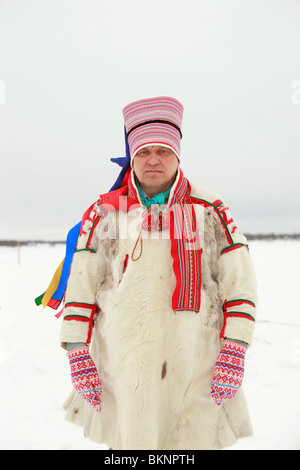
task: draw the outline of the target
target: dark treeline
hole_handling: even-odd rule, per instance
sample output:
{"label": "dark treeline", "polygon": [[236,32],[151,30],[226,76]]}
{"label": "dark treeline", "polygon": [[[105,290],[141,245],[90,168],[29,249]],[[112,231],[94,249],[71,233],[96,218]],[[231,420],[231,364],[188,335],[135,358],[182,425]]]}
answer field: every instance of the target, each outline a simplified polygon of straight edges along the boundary
{"label": "dark treeline", "polygon": [[[272,233],[268,234],[249,234],[245,233],[246,238],[249,240],[300,240],[300,233],[288,234],[276,234]],[[64,240],[58,241],[60,240],[4,240],[0,240],[0,246],[11,246],[11,247],[27,245],[48,244],[48,245],[65,244]]]}

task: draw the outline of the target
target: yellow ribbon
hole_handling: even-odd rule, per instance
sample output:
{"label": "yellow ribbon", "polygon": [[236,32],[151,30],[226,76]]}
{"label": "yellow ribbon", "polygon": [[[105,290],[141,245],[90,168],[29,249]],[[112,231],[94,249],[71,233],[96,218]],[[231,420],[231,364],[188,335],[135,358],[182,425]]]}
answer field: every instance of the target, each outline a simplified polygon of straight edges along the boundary
{"label": "yellow ribbon", "polygon": [[61,275],[64,262],[64,260],[63,260],[56,270],[54,275],[43,297],[42,302],[43,307],[45,308],[52,297],[56,291],[58,287]]}

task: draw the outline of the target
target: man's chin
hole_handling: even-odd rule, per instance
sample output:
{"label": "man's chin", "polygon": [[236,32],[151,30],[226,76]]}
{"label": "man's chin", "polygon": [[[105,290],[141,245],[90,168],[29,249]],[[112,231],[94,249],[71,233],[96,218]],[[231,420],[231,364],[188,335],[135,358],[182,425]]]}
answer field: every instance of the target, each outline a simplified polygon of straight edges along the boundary
{"label": "man's chin", "polygon": [[144,180],[145,184],[150,185],[159,185],[164,184],[164,180],[163,175],[162,173],[155,173],[151,174],[146,174]]}

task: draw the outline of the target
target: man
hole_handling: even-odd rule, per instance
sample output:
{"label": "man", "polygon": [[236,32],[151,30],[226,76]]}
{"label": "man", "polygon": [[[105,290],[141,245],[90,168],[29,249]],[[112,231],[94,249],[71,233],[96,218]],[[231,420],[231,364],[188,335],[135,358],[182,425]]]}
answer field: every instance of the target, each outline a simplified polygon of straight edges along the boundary
{"label": "man", "polygon": [[252,343],[255,314],[256,290],[255,278],[246,240],[229,214],[228,209],[218,196],[191,183],[185,178],[180,167],[180,144],[183,107],[177,100],[166,96],[137,101],[126,106],[123,112],[132,165],[119,188],[101,196],[83,218],[66,291],[61,337],[62,346],[67,349],[74,390],[65,404],[68,419],[84,426],[85,436],[100,443],[105,443],[114,449],[184,450],[201,449],[219,449],[231,445],[240,437],[252,435],[246,403],[241,387],[246,349]]}

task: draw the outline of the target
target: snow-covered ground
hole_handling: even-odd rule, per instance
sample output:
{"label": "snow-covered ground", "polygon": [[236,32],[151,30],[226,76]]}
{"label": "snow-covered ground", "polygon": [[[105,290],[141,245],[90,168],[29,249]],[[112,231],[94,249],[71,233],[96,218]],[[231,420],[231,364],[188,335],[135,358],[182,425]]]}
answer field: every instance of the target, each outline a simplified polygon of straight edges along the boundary
{"label": "snow-covered ground", "polygon": [[[23,449],[27,450],[50,449],[71,450],[108,449],[104,444],[100,446],[83,438],[82,429],[65,421],[62,404],[72,388],[66,354],[60,347],[58,340],[61,320],[56,319],[53,310],[35,306],[34,298],[43,292],[48,285],[56,268],[64,256],[64,245],[40,245],[15,248],[0,246],[0,449]],[[249,244],[256,270],[259,289],[258,318],[253,346],[247,353],[244,386],[254,430],[254,436],[240,441],[228,450],[283,449],[287,450],[300,449],[300,306],[298,298],[300,275],[300,241],[254,241]]]}

